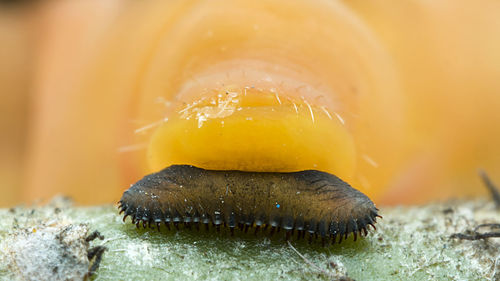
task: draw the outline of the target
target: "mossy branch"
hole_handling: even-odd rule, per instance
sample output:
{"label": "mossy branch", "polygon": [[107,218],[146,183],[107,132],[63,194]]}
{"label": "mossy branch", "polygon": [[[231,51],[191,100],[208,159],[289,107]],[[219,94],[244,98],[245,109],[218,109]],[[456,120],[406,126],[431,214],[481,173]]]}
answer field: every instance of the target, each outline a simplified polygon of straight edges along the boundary
{"label": "mossy branch", "polygon": [[[274,280],[281,278],[288,280],[329,280],[333,279],[378,280],[476,280],[481,279],[498,280],[500,276],[500,245],[493,234],[495,227],[473,231],[480,224],[500,222],[500,214],[491,201],[460,201],[409,207],[380,208],[383,218],[377,225],[378,230],[370,233],[368,237],[356,242],[349,241],[325,248],[318,244],[292,241],[290,245],[280,238],[255,237],[251,234],[230,237],[227,233],[219,233],[191,230],[171,231],[139,230],[129,223],[123,223],[115,206],[75,207],[69,202],[59,199],[46,206],[34,208],[22,207],[0,210],[0,220],[1,256],[0,277],[4,279],[38,279],[43,276],[53,280],[64,275],[75,280],[84,279],[95,258],[88,262],[88,253],[93,247],[102,246],[107,248],[98,269],[92,278],[100,280],[244,280]],[[54,244],[35,243],[35,247],[21,257],[18,246],[33,238],[34,232],[48,239],[60,239]],[[104,236],[104,240],[82,242],[93,230],[97,230]],[[455,233],[474,235],[488,233],[471,240],[460,239]],[[31,278],[26,273],[35,269],[38,276]],[[51,270],[39,269],[51,265]],[[48,253],[46,246],[55,251]],[[74,269],[73,276],[67,270]],[[45,235],[47,231],[55,235]]]}

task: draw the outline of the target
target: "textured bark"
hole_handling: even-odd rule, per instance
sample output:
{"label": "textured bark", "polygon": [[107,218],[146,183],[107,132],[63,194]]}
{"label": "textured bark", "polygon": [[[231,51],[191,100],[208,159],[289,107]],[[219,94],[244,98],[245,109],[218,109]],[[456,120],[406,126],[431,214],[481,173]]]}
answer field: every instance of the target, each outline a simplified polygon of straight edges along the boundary
{"label": "textured bark", "polygon": [[[378,231],[373,231],[365,238],[352,243],[351,238],[341,244],[324,248],[318,243],[309,244],[303,241],[292,241],[289,245],[281,237],[271,239],[251,234],[236,234],[234,238],[224,231],[220,233],[191,230],[171,231],[139,230],[128,221],[124,224],[115,206],[75,207],[66,200],[58,199],[43,207],[20,207],[0,210],[0,278],[7,280],[12,278],[27,279],[26,272],[36,267],[38,274],[50,274],[50,270],[39,270],[45,265],[59,263],[59,268],[70,268],[68,264],[85,261],[89,247],[104,246],[108,249],[104,254],[102,261],[93,278],[100,280],[176,280],[180,279],[203,280],[275,280],[279,278],[286,280],[330,280],[351,278],[357,280],[476,280],[481,279],[498,280],[500,276],[500,242],[495,238],[468,240],[449,237],[456,233],[479,237],[473,230],[478,225],[486,223],[500,223],[500,213],[495,209],[494,204],[485,200],[448,202],[421,206],[381,208],[381,214],[384,218],[377,224]],[[45,248],[31,250],[29,255],[19,258],[17,246],[34,233],[43,233],[66,228],[70,225],[73,232],[71,241],[62,239],[62,256],[48,255]],[[94,230],[98,230],[105,238],[85,244],[80,240]],[[488,226],[478,229],[478,233],[494,232],[500,229]],[[80,267],[74,266],[75,271],[71,277],[76,280],[80,278],[82,263]],[[61,235],[50,238],[47,234],[48,239],[60,239]],[[54,280],[54,275],[44,278]],[[91,267],[92,261],[85,265]],[[67,250],[71,250],[69,259]]]}

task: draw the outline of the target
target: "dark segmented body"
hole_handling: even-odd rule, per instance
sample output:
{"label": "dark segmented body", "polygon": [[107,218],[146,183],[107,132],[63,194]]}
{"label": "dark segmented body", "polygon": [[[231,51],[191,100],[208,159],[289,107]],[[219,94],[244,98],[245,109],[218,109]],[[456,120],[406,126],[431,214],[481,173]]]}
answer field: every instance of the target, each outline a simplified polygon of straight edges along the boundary
{"label": "dark segmented body", "polygon": [[236,228],[246,231],[253,226],[256,233],[260,230],[269,230],[270,235],[283,229],[288,240],[296,230],[298,238],[303,238],[307,232],[310,238],[320,236],[324,242],[330,239],[334,244],[339,236],[339,243],[351,233],[356,241],[357,234],[366,235],[368,225],[374,226],[379,211],[368,197],[334,175],[314,170],[286,173],[274,173],[206,170],[189,165],[173,165],[159,172],[146,176],[127,190],[119,201],[121,212],[125,213],[124,220],[129,215],[137,227],[156,224],[159,230],[162,222],[170,229],[171,222],[177,229],[180,223],[190,228],[193,224],[197,229],[201,223],[208,228],[212,224],[218,231],[222,225],[230,228],[232,234]]}

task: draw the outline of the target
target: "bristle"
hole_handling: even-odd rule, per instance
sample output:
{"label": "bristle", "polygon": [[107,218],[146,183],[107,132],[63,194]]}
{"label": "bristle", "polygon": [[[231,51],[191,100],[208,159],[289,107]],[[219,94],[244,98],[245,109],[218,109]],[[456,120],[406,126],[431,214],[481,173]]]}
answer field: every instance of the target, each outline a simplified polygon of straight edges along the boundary
{"label": "bristle", "polygon": [[267,231],[269,227],[269,225],[268,224],[264,224],[264,228],[263,226],[262,230],[264,233],[267,232]]}
{"label": "bristle", "polygon": [[272,225],[269,235],[271,238],[273,236],[275,231],[275,227],[273,226]]}
{"label": "bristle", "polygon": [[293,218],[290,216],[286,216],[282,221],[282,228],[288,231],[293,229],[293,223],[294,225]]}
{"label": "bristle", "polygon": [[367,224],[369,225],[376,231],[377,230],[374,224],[372,223]]}
{"label": "bristle", "polygon": [[302,217],[298,218],[295,222],[295,228],[300,231],[303,231],[304,229],[304,221]]}
{"label": "bristle", "polygon": [[257,235],[260,229],[260,225],[256,225],[254,234]]}
{"label": "bristle", "polygon": [[251,215],[248,215],[246,220],[245,223],[247,226],[251,226],[254,222],[255,220],[255,216],[253,214],[249,214]]}
{"label": "bristle", "polygon": [[245,228],[244,227],[246,220],[246,215],[241,215],[238,222],[238,227],[241,231]]}
{"label": "bristle", "polygon": [[232,213],[226,218],[227,222],[227,224],[230,228],[234,228],[236,225],[236,220],[234,212],[230,212]]}
{"label": "bristle", "polygon": [[[138,218],[132,213],[132,221],[138,229],[147,227],[159,231],[161,230],[161,223],[163,222],[168,230],[170,230],[170,222],[172,222],[176,230],[187,229],[194,229],[199,230],[201,221],[205,226],[206,230],[210,231],[209,225],[212,224],[217,232],[221,232],[221,228],[228,228],[231,236],[236,236],[236,230],[246,234],[253,227],[255,236],[262,230],[267,233],[267,237],[273,237],[280,233],[281,229],[284,228],[284,237],[285,241],[292,240],[296,231],[296,240],[306,239],[310,243],[320,240],[322,245],[333,244],[337,244],[337,236],[339,237],[338,242],[340,245],[352,233],[354,242],[358,240],[358,233],[360,237],[369,235],[366,226],[369,225],[375,229],[374,223],[369,223],[365,224],[363,220],[356,222],[353,218],[346,223],[337,223],[332,221],[328,225],[324,219],[318,222],[314,220],[303,223],[307,226],[302,228],[302,218],[295,221],[290,217],[286,217],[283,219],[276,218],[269,224],[263,224],[256,221],[252,224],[248,222],[235,224],[235,215],[229,215],[224,220],[216,219],[221,217],[214,216],[213,222],[209,223],[208,215],[189,217],[174,217],[171,221],[169,218],[163,219],[158,218],[154,219],[150,219],[147,217]],[[124,221],[128,216],[125,211]],[[203,223],[201,217],[207,218]],[[366,219],[370,222],[374,219]],[[358,228],[358,224],[362,226]],[[157,213],[156,217],[160,216]],[[277,222],[280,221],[280,226]]]}
{"label": "bristle", "polygon": [[144,217],[148,215],[145,209],[145,208],[139,206],[139,207],[136,208],[136,210],[135,215],[138,220],[140,220]]}
{"label": "bristle", "polygon": [[356,233],[358,229],[357,228],[357,224],[355,220],[351,218],[348,223],[347,225],[346,238],[347,240],[348,235],[351,233],[353,233],[354,239],[355,242],[357,237]]}
{"label": "bristle", "polygon": [[220,223],[221,225],[223,221],[222,219],[222,217],[220,213],[221,212],[216,212],[214,218],[213,223],[218,226],[220,227]]}
{"label": "bristle", "polygon": [[317,229],[319,234],[323,239],[326,235],[327,230],[326,223],[324,220],[321,220],[318,225],[318,229]]}
{"label": "bristle", "polygon": [[279,225],[279,219],[280,221],[279,217],[273,217],[270,221],[270,226],[274,227],[278,227]]}
{"label": "bristle", "polygon": [[183,219],[181,217],[177,216],[175,216],[172,221],[174,222],[174,224],[178,225],[179,223],[183,221]]}
{"label": "bristle", "polygon": [[336,234],[332,234],[330,235],[331,239],[333,245],[334,244],[336,243]]}
{"label": "bristle", "polygon": [[266,217],[263,215],[261,215],[258,220],[257,218],[255,221],[255,225],[260,227],[261,226],[265,223],[262,222],[266,220]]}
{"label": "bristle", "polygon": [[316,220],[311,220],[309,223],[309,224],[307,228],[308,233],[311,235],[315,233],[317,229],[317,225],[315,221]]}
{"label": "bristle", "polygon": [[338,230],[339,240],[339,244],[341,243],[344,238],[345,235],[346,237],[346,227],[345,223],[338,223]]}

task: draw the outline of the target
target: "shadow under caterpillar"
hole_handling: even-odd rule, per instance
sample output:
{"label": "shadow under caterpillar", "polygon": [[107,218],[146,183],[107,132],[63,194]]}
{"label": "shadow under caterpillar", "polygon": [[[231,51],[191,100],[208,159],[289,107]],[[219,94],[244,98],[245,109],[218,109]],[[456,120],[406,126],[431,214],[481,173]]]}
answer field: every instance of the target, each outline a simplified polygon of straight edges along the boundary
{"label": "shadow under caterpillar", "polygon": [[368,234],[367,228],[369,224],[375,229],[376,218],[380,217],[374,203],[365,195],[337,177],[331,174],[314,170],[284,173],[274,172],[255,172],[207,170],[187,165],[173,165],[158,172],[146,176],[125,191],[119,203],[120,212],[125,214],[123,221],[130,215],[137,228],[156,225],[158,231],[163,222],[169,230],[172,223],[177,230],[181,224],[186,228],[199,228],[202,223],[208,231],[211,225],[219,232],[221,227],[228,227],[232,235],[236,228],[246,232],[253,227],[256,234],[261,231],[271,235],[283,229],[288,241],[296,234],[299,240],[309,233],[309,241],[320,237],[324,246],[328,241],[340,243],[352,233],[355,242],[358,234],[362,236]]}

